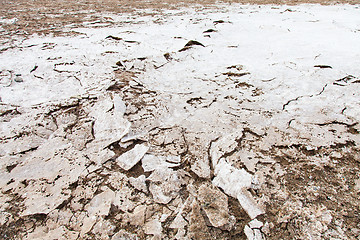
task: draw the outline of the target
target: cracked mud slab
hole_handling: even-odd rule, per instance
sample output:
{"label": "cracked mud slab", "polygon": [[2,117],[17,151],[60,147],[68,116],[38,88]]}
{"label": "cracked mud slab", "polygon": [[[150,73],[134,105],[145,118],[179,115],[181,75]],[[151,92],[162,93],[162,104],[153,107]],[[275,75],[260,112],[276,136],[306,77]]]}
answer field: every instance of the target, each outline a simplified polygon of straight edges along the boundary
{"label": "cracked mud slab", "polygon": [[[1,48],[0,91],[0,235],[2,239],[360,239],[360,165],[359,142],[360,38],[359,6],[344,5],[324,6],[317,5],[283,6],[228,5],[219,4],[213,6],[159,11],[145,9],[127,13],[82,11],[90,19],[55,27],[57,34],[40,36],[17,32]],[[22,21],[8,15],[0,20],[2,34],[11,33],[16,27],[21,28]]]}

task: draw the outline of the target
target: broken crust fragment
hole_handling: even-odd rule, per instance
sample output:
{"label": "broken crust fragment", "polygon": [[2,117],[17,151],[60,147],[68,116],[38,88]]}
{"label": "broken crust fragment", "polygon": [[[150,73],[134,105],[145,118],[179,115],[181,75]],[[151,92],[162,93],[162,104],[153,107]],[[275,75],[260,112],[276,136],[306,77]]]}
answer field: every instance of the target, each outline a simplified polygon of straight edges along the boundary
{"label": "broken crust fragment", "polygon": [[116,163],[122,168],[127,171],[129,170],[137,164],[144,156],[147,151],[148,151],[149,147],[144,144],[138,144],[132,149],[126,152],[120,156],[116,159]]}
{"label": "broken crust fragment", "polygon": [[249,173],[243,169],[238,169],[232,166],[223,158],[222,158],[216,166],[214,172],[216,177],[213,180],[213,184],[223,189],[225,193],[233,197],[238,199],[239,203],[249,216],[252,219],[256,218],[257,216],[265,213],[262,207],[257,204],[253,197],[248,191],[247,189],[250,189],[254,180],[254,176]]}
{"label": "broken crust fragment", "polygon": [[187,221],[185,220],[181,214],[181,212],[179,212],[176,216],[175,218],[169,227],[169,228],[176,229],[182,229],[186,226],[188,225]]}
{"label": "broken crust fragment", "polygon": [[[52,138],[33,153],[21,165],[16,167],[9,175],[10,178],[14,180],[15,185],[23,181],[29,181],[29,184],[22,189],[19,189],[20,193],[25,197],[23,201],[25,208],[19,216],[23,216],[37,214],[47,214],[56,208],[62,203],[70,198],[70,194],[68,187],[73,183],[77,181],[84,171],[87,159],[78,151],[68,147],[71,145],[66,141],[59,138]],[[73,161],[74,157],[77,161]]]}
{"label": "broken crust fragment", "polygon": [[147,234],[156,236],[160,237],[162,233],[162,227],[161,223],[158,218],[155,218],[147,222],[144,226],[144,232]]}
{"label": "broken crust fragment", "polygon": [[146,205],[140,205],[136,207],[135,208],[132,214],[131,212],[129,215],[130,224],[136,226],[143,226],[145,223],[145,215],[147,207]]}
{"label": "broken crust fragment", "polygon": [[90,216],[98,215],[99,216],[107,216],[109,213],[111,205],[114,201],[115,197],[115,193],[112,190],[108,189],[103,192],[95,196],[91,201],[85,208]]}
{"label": "broken crust fragment", "polygon": [[212,226],[227,230],[231,230],[236,221],[234,217],[229,214],[228,203],[228,197],[218,189],[218,188],[208,184],[204,184],[199,187],[198,193],[198,199],[201,206],[209,220]]}
{"label": "broken crust fragment", "polygon": [[134,234],[127,232],[123,229],[121,229],[121,230],[112,236],[111,240],[125,240],[123,239],[130,240],[138,240],[139,238]]}
{"label": "broken crust fragment", "polygon": [[259,206],[250,193],[246,189],[242,189],[242,190],[237,196],[237,198],[240,203],[240,204],[249,216],[252,219],[256,218],[256,217],[265,213],[263,209]]}
{"label": "broken crust fragment", "polygon": [[87,217],[84,218],[80,233],[81,237],[82,237],[91,230],[96,223],[98,219],[98,217],[105,216],[109,215],[110,209],[112,204],[114,203],[116,195],[112,190],[108,189],[106,189],[106,190],[99,194],[95,196],[85,208],[87,212]]}
{"label": "broken crust fragment", "polygon": [[181,186],[185,184],[181,176],[179,176],[178,172],[168,168],[162,169],[156,169],[148,178],[150,185],[149,189],[152,195],[153,195],[154,201],[162,204],[166,204],[170,202],[174,198],[179,195],[179,191],[181,190]]}
{"label": "broken crust fragment", "polygon": [[210,179],[211,175],[211,171],[208,159],[204,158],[200,158],[196,160],[198,161],[193,162],[195,163],[191,165],[191,169],[195,174],[201,178],[208,179]]}
{"label": "broken crust fragment", "polygon": [[36,228],[33,232],[27,235],[24,239],[30,240],[34,240],[53,239],[64,239],[73,240],[78,239],[79,235],[80,234],[74,231],[70,231],[65,227],[63,226],[59,227],[59,228],[51,230],[47,232],[45,230],[45,226],[44,228],[40,227]]}
{"label": "broken crust fragment", "polygon": [[[129,131],[131,124],[128,120],[124,118],[123,114],[124,110],[123,102],[120,101],[118,97],[113,100],[109,94],[98,101],[92,108],[89,115],[95,119],[95,122],[93,127],[94,135],[95,139],[90,145],[95,147],[99,149],[103,149],[107,147],[111,144],[123,138]],[[114,109],[114,111],[110,110]]]}
{"label": "broken crust fragment", "polygon": [[192,205],[192,210],[190,214],[189,236],[192,239],[211,239],[211,237],[208,231],[206,231],[207,229],[206,223],[201,213],[200,205],[198,203],[196,199],[194,199]]}
{"label": "broken crust fragment", "polygon": [[141,191],[145,193],[148,193],[148,191],[146,183],[146,179],[145,175],[140,175],[138,178],[130,177],[129,180],[130,185],[132,186],[139,191]]}
{"label": "broken crust fragment", "polygon": [[157,156],[150,154],[145,154],[141,161],[142,161],[142,166],[145,172],[151,172],[157,169],[164,169],[177,167],[179,166],[181,161],[179,156]]}
{"label": "broken crust fragment", "polygon": [[243,137],[243,129],[239,129],[233,133],[220,138],[220,139],[216,140],[211,146],[210,151],[211,158],[212,160],[213,168],[216,168],[221,158],[225,155],[234,151],[238,145],[238,141]]}

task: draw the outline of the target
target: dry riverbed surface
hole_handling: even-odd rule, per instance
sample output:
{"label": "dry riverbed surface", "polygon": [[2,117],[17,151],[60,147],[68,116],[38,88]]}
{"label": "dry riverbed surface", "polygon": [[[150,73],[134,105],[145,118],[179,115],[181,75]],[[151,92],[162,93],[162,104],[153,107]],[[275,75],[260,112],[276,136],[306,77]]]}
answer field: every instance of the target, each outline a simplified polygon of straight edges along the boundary
{"label": "dry riverbed surface", "polygon": [[360,10],[359,5],[280,5],[298,2],[253,2],[249,3],[274,3],[279,5],[246,5],[240,3],[196,4],[188,1],[177,7],[170,2],[147,2],[105,1],[101,3],[65,1],[51,5],[49,1],[2,1],[0,27],[0,239],[7,239],[339,239],[360,239]]}

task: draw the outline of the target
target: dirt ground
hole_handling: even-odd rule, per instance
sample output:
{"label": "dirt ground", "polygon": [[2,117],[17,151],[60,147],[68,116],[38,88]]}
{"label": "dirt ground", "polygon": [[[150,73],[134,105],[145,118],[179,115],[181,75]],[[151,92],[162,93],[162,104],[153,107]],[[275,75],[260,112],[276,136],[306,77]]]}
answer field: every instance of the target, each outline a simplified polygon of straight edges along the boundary
{"label": "dirt ground", "polygon": [[[86,21],[92,21],[99,20],[97,16],[89,16],[89,13],[83,11],[93,10],[95,13],[108,12],[117,13],[134,11],[134,8],[140,9],[149,8],[155,9],[160,11],[163,9],[174,9],[174,8],[194,5],[199,6],[210,6],[218,1],[209,0],[197,1],[192,0],[180,1],[143,1],[139,0],[131,1],[122,0],[118,1],[109,0],[97,1],[86,1],[82,0],[78,1],[72,1],[68,0],[64,1],[59,0],[53,1],[50,0],[46,1],[27,1],[23,0],[15,1],[2,0],[0,3],[0,12],[2,17],[11,18],[17,17],[19,20],[15,26],[9,26],[6,32],[1,32],[1,38],[4,39],[14,35],[26,35],[34,33],[43,34],[51,33],[57,35],[59,27],[69,24],[80,23],[86,19]],[[248,1],[240,0],[222,1],[223,3],[262,4],[287,5],[293,5],[305,3],[329,5],[332,4],[358,4],[359,0],[344,0],[340,1],[330,0],[293,0],[289,1],[265,0],[252,0]]]}

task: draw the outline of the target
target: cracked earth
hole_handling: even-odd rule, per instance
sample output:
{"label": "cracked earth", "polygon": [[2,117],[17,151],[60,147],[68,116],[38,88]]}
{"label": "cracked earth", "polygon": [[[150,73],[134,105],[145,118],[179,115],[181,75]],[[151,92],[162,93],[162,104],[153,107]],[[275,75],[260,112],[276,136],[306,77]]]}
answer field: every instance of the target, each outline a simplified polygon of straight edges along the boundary
{"label": "cracked earth", "polygon": [[0,20],[0,98],[0,239],[327,239],[360,239],[360,44],[359,5],[300,5],[296,6],[221,4],[155,9],[148,6],[130,11],[112,9],[104,3],[102,11],[94,11],[86,4],[79,9],[68,9],[55,15],[44,1],[44,6],[33,5],[26,16],[14,5],[3,3],[7,11]]}

